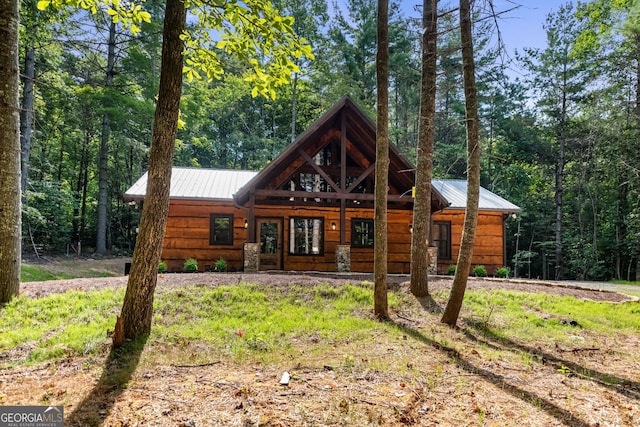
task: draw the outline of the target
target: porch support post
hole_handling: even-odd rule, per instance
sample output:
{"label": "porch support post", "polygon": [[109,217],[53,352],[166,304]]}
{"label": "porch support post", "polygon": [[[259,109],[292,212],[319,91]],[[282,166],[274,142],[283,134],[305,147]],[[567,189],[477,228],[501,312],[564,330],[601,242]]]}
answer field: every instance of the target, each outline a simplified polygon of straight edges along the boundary
{"label": "porch support post", "polygon": [[248,228],[248,233],[247,237],[249,242],[253,243],[257,242],[256,237],[255,211],[255,188],[252,187],[250,190],[249,202],[249,206],[247,214]]}
{"label": "porch support post", "polygon": [[[346,141],[346,114],[344,109],[341,114],[341,146],[340,160],[341,164],[340,177],[340,192],[342,197],[340,199],[340,245],[346,245],[346,199],[344,196],[347,191],[347,186],[346,182],[347,174],[346,167],[347,162]],[[350,252],[349,255],[349,268],[345,271],[350,271]],[[336,262],[338,259],[338,249],[336,249]],[[341,271],[339,268],[337,271]]]}

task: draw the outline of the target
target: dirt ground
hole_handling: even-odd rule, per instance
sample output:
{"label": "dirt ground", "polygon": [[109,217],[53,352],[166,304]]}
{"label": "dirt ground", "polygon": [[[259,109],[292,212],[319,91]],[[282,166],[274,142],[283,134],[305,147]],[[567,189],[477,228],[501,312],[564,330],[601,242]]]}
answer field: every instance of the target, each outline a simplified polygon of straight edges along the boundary
{"label": "dirt ground", "polygon": [[[640,335],[603,336],[576,328],[570,345],[527,344],[506,340],[466,327],[464,318],[456,331],[439,324],[437,314],[427,312],[417,303],[392,314],[394,324],[403,332],[399,341],[374,336],[370,344],[338,343],[322,356],[308,350],[313,342],[292,342],[302,349],[300,356],[276,366],[269,363],[233,363],[215,354],[205,354],[208,363],[193,365],[174,364],[170,358],[174,349],[161,342],[148,341],[142,353],[133,355],[133,363],[124,363],[108,351],[108,339],[101,357],[68,357],[40,366],[0,369],[0,405],[64,405],[66,426],[332,426],[640,426]],[[286,286],[291,283],[336,284],[372,279],[367,275],[321,275],[301,272],[297,274],[160,274],[158,288],[198,284],[212,285],[249,282],[267,286]],[[468,288],[511,289],[527,292],[544,292],[619,303],[634,299],[621,294],[537,282],[471,279]],[[109,278],[81,279],[22,284],[22,292],[31,298],[72,289],[91,289],[126,286],[126,276]],[[406,276],[389,276],[390,286],[401,292],[406,291]],[[450,288],[451,279],[442,277],[429,281],[431,290]],[[186,341],[182,344],[195,353],[208,351]],[[278,384],[285,371],[293,376],[288,386]]]}

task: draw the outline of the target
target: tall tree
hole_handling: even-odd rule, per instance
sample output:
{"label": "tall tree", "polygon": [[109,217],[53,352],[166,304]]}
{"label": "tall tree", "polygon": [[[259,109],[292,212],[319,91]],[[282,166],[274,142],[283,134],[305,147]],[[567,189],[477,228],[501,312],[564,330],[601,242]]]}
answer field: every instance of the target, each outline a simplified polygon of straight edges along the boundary
{"label": "tall tree", "polygon": [[463,79],[465,98],[465,113],[467,136],[467,199],[464,224],[458,260],[451,293],[441,320],[452,327],[456,324],[461,309],[472,259],[478,215],[480,180],[480,145],[478,111],[476,83],[470,0],[460,0],[460,31],[462,47]]}
{"label": "tall tree", "polygon": [[389,153],[388,122],[388,100],[389,64],[388,13],[389,5],[387,0],[378,0],[377,23],[377,43],[376,66],[377,96],[376,152],[375,186],[374,221],[374,313],[378,319],[388,319],[387,282],[387,211],[388,189]]}
{"label": "tall tree", "polygon": [[[287,84],[291,73],[299,70],[290,58],[305,55],[312,59],[310,48],[295,38],[291,30],[292,18],[282,17],[269,3],[246,1],[243,6],[231,5],[221,11],[216,8],[210,9],[201,4],[196,14],[199,20],[195,29],[185,34],[186,16],[185,4],[180,0],[167,0],[163,37],[162,59],[159,94],[155,117],[148,174],[148,184],[142,216],[125,298],[114,336],[114,345],[122,344],[126,340],[149,334],[151,326],[153,307],[153,297],[157,280],[157,271],[168,212],[172,159],[178,122],[183,68],[191,81],[201,70],[211,77],[218,77],[223,73],[216,51],[201,48],[210,41],[212,28],[224,30],[217,47],[227,53],[251,64],[254,74],[248,76],[254,86],[251,94],[275,98],[275,88]],[[266,52],[273,58],[268,74],[262,70],[263,66],[255,57],[262,57]],[[183,51],[184,46],[189,57],[184,66]]]}
{"label": "tall tree", "polygon": [[140,220],[140,229],[132,260],[132,265],[120,317],[117,321],[114,337],[114,345],[118,346],[124,343],[124,339],[130,339],[149,334],[151,327],[154,295],[157,279],[157,268],[160,257],[168,213],[170,184],[174,147],[177,130],[182,82],[183,55],[184,45],[182,38],[186,25],[186,9],[182,0],[167,0],[164,23],[162,57],[159,92],[154,121],[154,128],[149,161],[148,182],[144,207]]}
{"label": "tall tree", "polygon": [[[34,93],[35,71],[35,41],[31,38],[27,38],[24,57],[22,101],[21,100],[20,121],[21,155],[21,188],[23,192],[27,187],[27,183],[32,136],[34,112]],[[32,3],[29,3],[29,9],[34,8]]]}
{"label": "tall tree", "polygon": [[18,294],[20,283],[21,249],[21,179],[18,93],[19,89],[18,40],[19,9],[18,0],[0,0],[0,150],[1,154],[0,159],[0,304],[4,304]]}
{"label": "tall tree", "polygon": [[[610,137],[618,144],[606,144],[606,149],[614,149],[613,156],[606,157],[613,160],[611,167],[616,178],[615,223],[615,244],[612,248],[615,255],[615,278],[626,276],[631,281],[631,272],[635,268],[635,280],[640,280],[640,234],[636,232],[640,227],[640,217],[637,213],[640,208],[640,3],[635,0],[619,0],[613,1],[593,0],[585,3],[579,2],[577,15],[581,22],[588,23],[582,28],[576,44],[578,52],[598,50],[609,65],[607,76],[610,81],[614,95],[613,101],[617,106],[610,105],[610,110],[620,112],[623,131]],[[622,272],[624,263],[627,263],[626,272]],[[602,128],[611,130],[611,125]],[[608,125],[613,123],[608,119]]]}
{"label": "tall tree", "polygon": [[431,201],[431,188],[435,127],[436,86],[437,70],[437,0],[425,0],[423,4],[423,15],[422,20],[424,29],[422,39],[422,70],[420,104],[419,136],[417,152],[417,163],[415,185],[415,197],[413,213],[413,229],[411,249],[411,277],[410,288],[412,293],[417,297],[425,297],[429,295],[428,286],[428,247],[430,235]]}
{"label": "tall tree", "polygon": [[[273,2],[280,11],[294,18],[293,29],[298,36],[303,37],[316,45],[321,37],[321,29],[327,22],[329,18],[327,12],[327,0],[277,0]],[[291,88],[292,93],[291,100],[291,136],[290,140],[294,141],[297,136],[297,110],[299,73],[294,73]],[[303,69],[304,58],[295,61],[297,65]]]}
{"label": "tall tree", "polygon": [[572,139],[570,121],[579,100],[584,93],[585,87],[589,79],[588,72],[580,58],[573,55],[573,50],[580,30],[571,2],[559,8],[557,12],[548,16],[545,27],[547,35],[548,45],[545,50],[526,49],[527,57],[524,63],[533,76],[533,83],[540,96],[538,103],[548,123],[549,137],[553,144],[554,150],[552,159],[554,163],[555,191],[554,197],[555,209],[554,252],[555,260],[555,280],[562,280],[565,275],[564,223],[565,199],[565,168],[571,151],[568,146]]}
{"label": "tall tree", "polygon": [[[102,117],[102,124],[98,162],[98,173],[99,177],[98,190],[98,217],[96,243],[96,252],[99,254],[106,254],[107,250],[107,225],[109,180],[108,182],[109,168],[109,146],[111,119],[109,113],[105,112]],[[116,23],[111,21],[109,25],[109,33],[107,47],[107,60],[104,85],[107,92],[112,85],[115,71],[116,47]]]}

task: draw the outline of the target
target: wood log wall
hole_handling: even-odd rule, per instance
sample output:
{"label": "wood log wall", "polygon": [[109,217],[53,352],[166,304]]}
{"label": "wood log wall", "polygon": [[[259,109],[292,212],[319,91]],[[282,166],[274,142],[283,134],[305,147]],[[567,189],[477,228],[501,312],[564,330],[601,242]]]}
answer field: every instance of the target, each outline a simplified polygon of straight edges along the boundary
{"label": "wood log wall", "polygon": [[[243,266],[243,246],[247,239],[248,233],[245,227],[246,210],[234,206],[232,202],[212,202],[171,200],[168,222],[163,245],[162,259],[170,271],[182,271],[185,259],[196,258],[200,271],[213,270],[218,259],[223,258],[227,263],[228,271],[240,271]],[[261,206],[255,208],[255,217],[276,218],[282,219],[283,230],[282,247],[283,270],[294,270],[335,271],[335,247],[340,244],[340,216],[338,208],[306,206],[289,207],[277,206]],[[502,212],[480,212],[472,265],[485,265],[490,275],[494,274],[495,270],[504,265]],[[388,214],[388,273],[409,273],[412,212],[405,210],[390,210]],[[289,221],[290,217],[324,217],[324,252],[319,255],[289,255]],[[451,221],[451,260],[438,260],[438,273],[446,273],[450,264],[456,263],[465,212],[446,210],[434,215],[434,221]],[[210,214],[233,214],[233,245],[210,245]],[[373,272],[373,249],[351,247],[351,272]],[[372,209],[358,208],[347,208],[346,245],[351,244],[351,218],[374,218]],[[335,222],[336,230],[330,225]]]}
{"label": "wood log wall", "polygon": [[[482,265],[486,267],[489,275],[494,275],[496,270],[505,265],[504,254],[504,237],[503,212],[482,211],[479,213],[471,269],[477,265]],[[450,260],[438,259],[438,269],[439,273],[446,273],[450,264],[456,264],[459,251],[465,215],[463,210],[447,210],[434,214],[433,221],[449,221],[451,224],[451,252],[452,256]]]}

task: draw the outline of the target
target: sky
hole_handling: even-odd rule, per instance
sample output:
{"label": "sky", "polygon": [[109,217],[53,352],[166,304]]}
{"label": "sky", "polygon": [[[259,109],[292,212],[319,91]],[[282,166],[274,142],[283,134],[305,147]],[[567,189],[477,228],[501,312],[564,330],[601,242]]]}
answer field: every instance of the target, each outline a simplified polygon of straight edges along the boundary
{"label": "sky", "polygon": [[[514,53],[516,49],[521,52],[524,47],[544,48],[546,44],[546,34],[543,26],[549,13],[557,11],[561,5],[565,4],[570,0],[493,0],[495,12],[510,11],[499,16],[498,23],[502,39],[510,58],[515,59]],[[401,7],[404,11],[405,15],[418,18],[420,13],[415,10],[415,4],[422,4],[421,0],[400,0]],[[439,4],[456,4],[457,0],[440,0]],[[516,69],[512,69],[510,74],[517,76],[520,72]]]}
{"label": "sky", "polygon": [[495,7],[497,11],[507,10],[521,5],[516,9],[504,14],[498,21],[504,42],[510,54],[515,49],[521,50],[524,47],[532,47],[543,48],[546,43],[546,36],[543,26],[549,13],[557,11],[561,5],[567,3],[567,0],[494,0]]}

